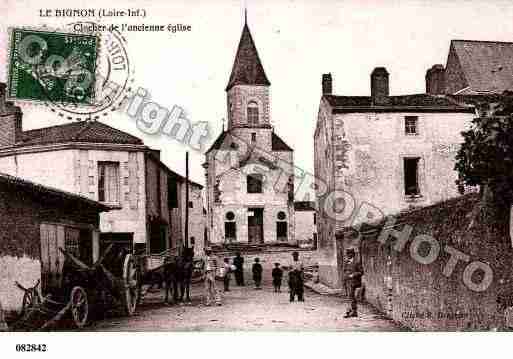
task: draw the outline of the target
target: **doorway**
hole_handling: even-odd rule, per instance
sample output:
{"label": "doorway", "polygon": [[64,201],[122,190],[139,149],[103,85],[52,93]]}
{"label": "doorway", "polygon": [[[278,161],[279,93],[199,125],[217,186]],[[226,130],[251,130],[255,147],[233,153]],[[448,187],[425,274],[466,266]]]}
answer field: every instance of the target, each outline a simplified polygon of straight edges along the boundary
{"label": "doorway", "polygon": [[248,244],[260,244],[264,242],[263,237],[263,208],[248,208]]}

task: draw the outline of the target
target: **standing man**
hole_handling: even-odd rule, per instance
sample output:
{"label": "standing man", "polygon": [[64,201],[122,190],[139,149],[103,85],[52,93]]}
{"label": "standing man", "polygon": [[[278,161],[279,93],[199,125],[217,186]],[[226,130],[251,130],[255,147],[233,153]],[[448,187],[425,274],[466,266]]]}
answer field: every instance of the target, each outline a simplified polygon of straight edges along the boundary
{"label": "standing man", "polygon": [[296,294],[299,301],[304,302],[304,278],[303,269],[304,271],[303,263],[299,259],[299,254],[296,250],[292,254],[293,259],[290,270],[289,275],[290,302],[294,302]]}
{"label": "standing man", "polygon": [[233,263],[236,268],[235,270],[235,274],[236,284],[239,286],[244,286],[244,272],[243,274],[244,268],[244,258],[242,257],[240,252],[236,252],[236,256],[233,260]]}
{"label": "standing man", "polygon": [[258,257],[253,260],[255,261],[252,267],[253,278],[255,285],[255,289],[259,290],[261,287],[262,276],[263,268],[261,264],[259,263],[259,259]]}
{"label": "standing man", "polygon": [[362,282],[361,279],[363,275],[363,269],[360,262],[356,258],[356,251],[352,248],[346,249],[346,260],[344,268],[344,278],[346,290],[348,291],[349,297],[351,301],[350,307],[343,318],[357,317],[357,307],[356,290],[362,286]]}
{"label": "standing man", "polygon": [[216,288],[215,278],[217,267],[217,259],[212,255],[212,251],[210,247],[205,247],[204,251],[205,255],[203,259],[203,263],[205,291],[206,305],[210,306],[214,300],[216,305],[221,305],[221,300]]}

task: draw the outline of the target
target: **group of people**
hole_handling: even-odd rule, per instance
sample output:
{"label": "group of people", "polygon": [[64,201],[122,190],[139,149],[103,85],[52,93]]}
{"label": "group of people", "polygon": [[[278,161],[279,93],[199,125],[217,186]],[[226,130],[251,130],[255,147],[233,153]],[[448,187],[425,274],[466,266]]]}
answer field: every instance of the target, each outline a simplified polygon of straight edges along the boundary
{"label": "group of people", "polygon": [[[237,286],[244,286],[244,259],[238,251],[230,264],[230,258],[225,258],[223,264],[218,266],[216,257],[212,255],[212,251],[210,247],[206,247],[203,262],[203,275],[205,286],[205,303],[208,307],[213,304],[221,305],[221,298],[216,286],[216,276],[222,277],[224,288],[224,293],[230,291],[231,274],[234,274]],[[302,263],[299,259],[299,252],[293,252],[291,265],[287,267],[282,267],[279,263],[275,263],[272,271],[273,285],[275,293],[280,293],[284,270],[289,269],[289,276],[288,280],[290,296],[290,300],[292,303],[297,295],[297,301],[304,301],[304,268]],[[262,283],[263,268],[258,257],[254,259],[252,267],[253,280],[256,290],[262,289],[261,285]]]}
{"label": "group of people", "polygon": [[[204,276],[206,305],[208,306],[212,304],[221,305],[221,299],[216,287],[216,274],[223,278],[224,290],[227,293],[230,289],[231,274],[234,273],[237,286],[244,286],[244,259],[238,251],[231,264],[229,258],[225,258],[222,266],[218,267],[216,258],[212,254],[211,248],[205,248],[204,267]],[[304,302],[304,267],[298,252],[293,252],[291,264],[286,267],[281,266],[280,263],[275,263],[272,272],[274,293],[280,293],[284,271],[284,269],[288,270],[288,281],[290,297],[289,298],[290,302],[294,302],[296,298],[300,302]],[[355,250],[351,248],[346,251],[344,267],[344,283],[350,299],[350,306],[345,315],[345,318],[357,317],[357,292],[362,286],[363,269],[361,263],[357,260]],[[252,268],[253,281],[256,289],[261,289],[263,268],[258,257],[254,261]]]}

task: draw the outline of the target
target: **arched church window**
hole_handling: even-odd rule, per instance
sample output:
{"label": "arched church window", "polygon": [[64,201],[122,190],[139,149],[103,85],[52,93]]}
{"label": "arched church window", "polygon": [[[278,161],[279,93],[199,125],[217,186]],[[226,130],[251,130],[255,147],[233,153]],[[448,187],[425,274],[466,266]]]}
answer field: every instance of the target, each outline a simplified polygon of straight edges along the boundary
{"label": "arched church window", "polygon": [[249,101],[247,108],[247,112],[248,124],[253,125],[258,124],[258,115],[259,117],[258,110],[258,105],[256,102],[252,101],[250,103]]}

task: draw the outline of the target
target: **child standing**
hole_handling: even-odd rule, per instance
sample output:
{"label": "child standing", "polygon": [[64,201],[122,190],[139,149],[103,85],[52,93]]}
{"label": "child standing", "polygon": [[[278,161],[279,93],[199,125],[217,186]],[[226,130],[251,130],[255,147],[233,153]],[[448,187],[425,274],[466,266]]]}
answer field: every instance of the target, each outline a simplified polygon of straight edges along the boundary
{"label": "child standing", "polygon": [[258,257],[254,260],[255,262],[252,267],[253,278],[255,285],[255,289],[261,289],[262,272],[263,270],[262,266],[259,262],[259,258]]}
{"label": "child standing", "polygon": [[274,292],[281,292],[281,286],[283,274],[283,270],[280,267],[280,263],[275,263],[275,267],[272,271],[272,275],[273,281]]}
{"label": "child standing", "polygon": [[229,257],[224,259],[223,272],[224,292],[226,292],[230,291],[229,286],[231,278],[232,265],[230,265],[229,261]]}

